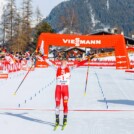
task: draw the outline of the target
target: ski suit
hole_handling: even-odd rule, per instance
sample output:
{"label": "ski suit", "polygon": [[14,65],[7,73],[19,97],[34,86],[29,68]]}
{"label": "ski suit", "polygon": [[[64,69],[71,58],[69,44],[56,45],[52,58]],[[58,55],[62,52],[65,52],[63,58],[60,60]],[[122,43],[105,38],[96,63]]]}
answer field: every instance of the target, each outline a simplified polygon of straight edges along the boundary
{"label": "ski suit", "polygon": [[56,75],[56,87],[55,94],[56,108],[60,107],[60,103],[61,99],[62,98],[64,110],[64,114],[67,114],[68,112],[68,107],[69,91],[69,85],[70,75],[71,77],[70,72],[70,70],[68,66],[64,67],[60,66],[62,67],[58,67]]}
{"label": "ski suit", "polygon": [[68,107],[69,91],[69,83],[71,75],[70,74],[70,70],[68,66],[63,67],[61,66],[58,67],[53,65],[53,64],[50,60],[46,59],[45,61],[51,66],[55,68],[56,68],[56,84],[55,95],[56,109],[55,113],[56,111],[56,114],[59,114],[59,110],[61,101],[62,99],[63,103],[64,111],[63,109],[64,115],[68,113]]}

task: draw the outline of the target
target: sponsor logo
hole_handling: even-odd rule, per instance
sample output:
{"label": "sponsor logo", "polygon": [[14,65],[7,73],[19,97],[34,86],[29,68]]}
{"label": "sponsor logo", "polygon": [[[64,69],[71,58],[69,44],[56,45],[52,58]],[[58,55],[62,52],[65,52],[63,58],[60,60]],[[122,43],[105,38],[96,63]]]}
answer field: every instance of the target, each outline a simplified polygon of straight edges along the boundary
{"label": "sponsor logo", "polygon": [[71,44],[75,44],[75,46],[86,45],[86,44],[89,45],[100,45],[101,44],[101,40],[83,40],[79,38],[74,38],[76,39],[63,39],[64,44],[68,44],[66,43]]}
{"label": "sponsor logo", "polygon": [[8,78],[8,74],[0,74],[0,78]]}

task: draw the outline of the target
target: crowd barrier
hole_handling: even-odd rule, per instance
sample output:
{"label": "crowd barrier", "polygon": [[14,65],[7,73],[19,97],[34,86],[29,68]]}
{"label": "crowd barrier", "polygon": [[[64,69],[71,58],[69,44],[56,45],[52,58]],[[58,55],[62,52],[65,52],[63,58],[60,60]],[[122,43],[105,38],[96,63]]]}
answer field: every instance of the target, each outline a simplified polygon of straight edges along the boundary
{"label": "crowd barrier", "polygon": [[[22,60],[20,64],[20,62],[17,62],[13,64],[9,64],[9,62],[4,61],[0,61],[0,78],[8,78],[8,73],[14,72],[22,70],[28,71],[30,68],[30,71],[34,71],[35,67],[31,65],[33,64],[33,62],[29,60],[30,61],[24,60]],[[116,62],[114,61],[104,61],[92,60],[94,61],[87,62],[82,65],[85,66],[90,66],[105,67],[114,67],[116,66]],[[47,66],[49,65],[45,62],[43,61],[39,61],[39,59],[36,63],[36,67],[39,68],[49,67]],[[71,66],[73,66],[77,64],[78,63],[80,62],[78,61],[74,60],[76,61],[68,61],[68,65]],[[52,61],[55,65],[60,66],[61,64],[61,62],[57,60],[56,61]],[[131,68],[134,68],[134,61],[131,61]]]}
{"label": "crowd barrier", "polygon": [[[82,65],[85,66],[108,66],[106,67],[112,66],[116,66],[116,61],[96,61],[98,60],[94,61],[87,62],[84,64]],[[68,61],[68,65],[71,66],[72,66],[78,63],[80,61]],[[55,61],[54,62],[56,65],[60,65],[62,63],[59,61]],[[134,61],[131,61],[131,67],[134,68]]]}
{"label": "crowd barrier", "polygon": [[9,64],[9,62],[3,61],[1,62],[0,63],[0,70],[3,70],[3,72],[7,72],[7,73],[19,71],[21,68],[21,63],[19,63]]}
{"label": "crowd barrier", "polygon": [[34,71],[35,68],[33,64],[33,61],[29,60],[22,60],[21,63],[21,70],[28,71],[29,71],[30,68],[30,71]]}
{"label": "crowd barrier", "polygon": [[[113,62],[101,61],[94,61],[90,62],[87,62],[82,65],[85,66],[108,66],[106,67],[111,66],[115,66],[116,64],[116,62],[111,61]],[[69,66],[73,66],[77,64],[78,63],[80,62],[78,61],[68,61],[68,64]],[[56,65],[60,65],[62,63],[59,61],[55,61],[55,62]]]}
{"label": "crowd barrier", "polygon": [[[94,61],[87,62],[82,65],[85,66],[93,66],[108,67],[115,67],[116,65],[116,61],[112,61],[106,60],[108,61],[104,61],[92,60]],[[37,61],[36,63],[36,67],[39,68],[43,68],[48,66],[47,62],[46,64],[45,61]],[[77,64],[78,63],[80,62],[75,60],[73,61],[68,61],[68,66],[73,66]],[[61,65],[61,61],[57,60],[53,61],[54,60],[50,60],[56,65],[59,66]],[[131,67],[134,68],[134,61],[131,61]]]}
{"label": "crowd barrier", "polygon": [[38,68],[44,68],[48,67],[48,65],[45,61],[39,60],[37,60],[36,63],[35,67]]}
{"label": "crowd barrier", "polygon": [[134,73],[134,69],[129,69],[125,70],[125,72],[132,73]]}
{"label": "crowd barrier", "polygon": [[34,63],[30,60],[26,61],[28,60],[23,60],[20,62],[16,62],[12,64],[8,63],[10,62],[4,61],[0,61],[0,79],[2,79],[6,78],[4,79],[8,78],[8,74],[14,72],[20,71],[21,70],[28,71],[30,68],[30,71],[34,71],[34,66],[32,66],[33,64]]}

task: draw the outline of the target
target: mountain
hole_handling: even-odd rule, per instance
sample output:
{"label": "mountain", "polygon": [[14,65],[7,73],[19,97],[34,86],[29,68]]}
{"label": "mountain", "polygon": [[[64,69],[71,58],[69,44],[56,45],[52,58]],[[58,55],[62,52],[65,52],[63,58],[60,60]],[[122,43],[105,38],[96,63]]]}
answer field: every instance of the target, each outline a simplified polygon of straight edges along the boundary
{"label": "mountain", "polygon": [[56,6],[51,12],[48,17],[43,20],[46,21],[51,24],[54,29],[58,32],[62,30],[63,31],[68,31],[77,32],[85,34],[98,31],[98,30],[102,30],[116,27],[122,30],[124,30],[125,35],[129,35],[129,33],[134,32],[134,0],[72,0],[68,1],[65,1]]}

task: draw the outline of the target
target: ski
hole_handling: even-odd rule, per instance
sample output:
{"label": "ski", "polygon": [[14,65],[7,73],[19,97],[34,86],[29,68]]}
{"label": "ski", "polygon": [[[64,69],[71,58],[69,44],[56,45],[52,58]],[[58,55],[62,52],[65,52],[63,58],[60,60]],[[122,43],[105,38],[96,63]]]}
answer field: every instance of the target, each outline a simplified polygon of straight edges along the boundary
{"label": "ski", "polygon": [[54,131],[56,131],[58,129],[59,125],[55,125],[54,127]]}
{"label": "ski", "polygon": [[62,131],[66,128],[67,124],[64,124],[62,127],[61,131],[62,129]]}

